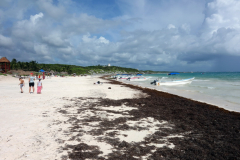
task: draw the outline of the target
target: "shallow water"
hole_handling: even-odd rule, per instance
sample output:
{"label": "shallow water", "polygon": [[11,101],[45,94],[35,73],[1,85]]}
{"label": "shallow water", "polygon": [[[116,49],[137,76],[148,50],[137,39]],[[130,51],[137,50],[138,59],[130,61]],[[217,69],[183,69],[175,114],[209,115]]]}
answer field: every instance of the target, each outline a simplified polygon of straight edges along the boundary
{"label": "shallow water", "polygon": [[[151,77],[149,80],[141,82],[131,82],[127,81],[127,83],[143,86],[141,87],[147,87],[167,92],[175,94],[196,100],[202,101],[219,106],[232,111],[236,111],[240,112],[240,72],[208,72],[206,73],[181,73],[177,75],[170,76],[166,74],[147,74],[143,76],[147,77]],[[195,77],[195,78],[191,84],[172,86],[156,86],[149,83],[158,78],[162,79],[160,78],[164,77],[168,80],[174,80],[190,78]],[[125,81],[127,80],[123,80],[121,81]]]}

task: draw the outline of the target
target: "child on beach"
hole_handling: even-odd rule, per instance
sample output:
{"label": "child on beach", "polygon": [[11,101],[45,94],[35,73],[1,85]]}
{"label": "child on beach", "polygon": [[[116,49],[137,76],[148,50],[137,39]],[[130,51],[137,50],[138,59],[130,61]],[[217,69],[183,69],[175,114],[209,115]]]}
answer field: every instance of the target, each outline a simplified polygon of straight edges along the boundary
{"label": "child on beach", "polygon": [[42,87],[42,82],[40,78],[37,84],[37,94],[41,94],[41,90],[43,86]]}
{"label": "child on beach", "polygon": [[24,80],[20,77],[19,79],[20,83],[19,83],[21,91],[22,94],[23,92],[22,88],[24,85]]}

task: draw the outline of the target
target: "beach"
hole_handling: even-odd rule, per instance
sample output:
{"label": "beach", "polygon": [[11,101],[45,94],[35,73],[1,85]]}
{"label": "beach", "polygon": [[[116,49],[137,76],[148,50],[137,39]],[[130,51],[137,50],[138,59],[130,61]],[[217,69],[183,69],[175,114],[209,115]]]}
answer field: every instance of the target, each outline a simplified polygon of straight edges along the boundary
{"label": "beach", "polygon": [[[20,93],[19,83],[18,79],[10,76],[0,76],[0,115],[1,119],[0,124],[0,159],[12,160],[13,159],[61,159],[65,160],[70,159],[191,159],[195,157],[194,159],[238,159],[240,156],[240,113],[222,109],[215,106],[147,88],[130,85],[97,76],[69,77],[55,77],[43,80],[43,87],[42,94],[36,94],[36,86],[34,94],[28,94],[28,80],[25,79],[24,93]],[[100,80],[103,84],[93,84]]]}

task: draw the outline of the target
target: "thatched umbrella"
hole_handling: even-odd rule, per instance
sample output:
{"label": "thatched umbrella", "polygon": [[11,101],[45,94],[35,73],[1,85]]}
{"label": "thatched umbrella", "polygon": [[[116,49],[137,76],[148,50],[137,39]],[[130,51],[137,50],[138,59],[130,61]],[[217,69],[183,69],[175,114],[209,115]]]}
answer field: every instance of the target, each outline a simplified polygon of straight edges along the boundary
{"label": "thatched umbrella", "polygon": [[52,69],[49,73],[54,74],[55,73]]}
{"label": "thatched umbrella", "polygon": [[0,60],[0,67],[2,70],[3,71],[6,73],[8,72],[6,71],[10,71],[10,62],[6,57],[2,57]]}
{"label": "thatched umbrella", "polygon": [[61,75],[65,75],[69,73],[66,72],[60,72]]}

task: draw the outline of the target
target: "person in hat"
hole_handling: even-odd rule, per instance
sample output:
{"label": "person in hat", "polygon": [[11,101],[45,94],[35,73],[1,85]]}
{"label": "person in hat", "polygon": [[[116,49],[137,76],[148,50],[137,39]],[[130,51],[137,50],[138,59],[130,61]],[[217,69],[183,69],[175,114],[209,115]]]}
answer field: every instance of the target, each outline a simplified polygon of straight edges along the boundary
{"label": "person in hat", "polygon": [[24,81],[21,76],[19,79],[20,83],[18,84],[20,85],[21,93],[23,93],[22,87],[24,86]]}
{"label": "person in hat", "polygon": [[42,87],[43,87],[41,79],[40,78],[37,84],[37,94],[41,94]]}
{"label": "person in hat", "polygon": [[33,73],[31,73],[29,79],[29,93],[31,93],[31,87],[33,90],[32,94],[33,92],[34,94],[34,84],[35,76],[34,78]]}

